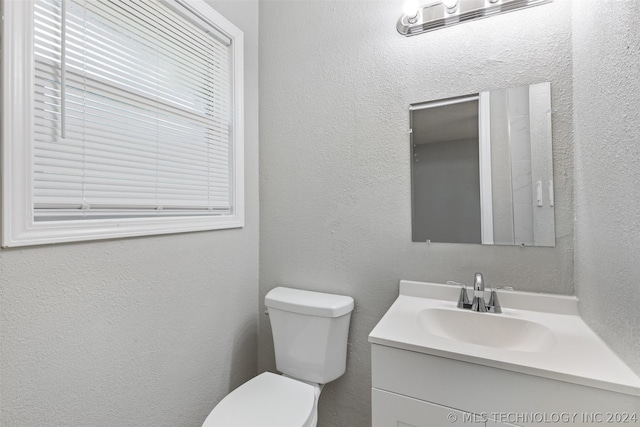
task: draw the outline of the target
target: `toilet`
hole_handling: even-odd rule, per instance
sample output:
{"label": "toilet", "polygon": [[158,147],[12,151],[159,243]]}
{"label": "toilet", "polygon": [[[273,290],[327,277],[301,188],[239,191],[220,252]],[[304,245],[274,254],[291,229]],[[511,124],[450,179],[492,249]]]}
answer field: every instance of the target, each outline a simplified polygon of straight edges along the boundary
{"label": "toilet", "polygon": [[228,395],[214,408],[203,423],[203,427],[317,427],[317,417],[318,401],[323,385],[338,378],[345,372],[348,331],[354,302],[352,297],[281,287],[276,287],[266,295],[265,300],[272,327],[276,364],[276,368],[282,375],[265,372],[243,384]]}

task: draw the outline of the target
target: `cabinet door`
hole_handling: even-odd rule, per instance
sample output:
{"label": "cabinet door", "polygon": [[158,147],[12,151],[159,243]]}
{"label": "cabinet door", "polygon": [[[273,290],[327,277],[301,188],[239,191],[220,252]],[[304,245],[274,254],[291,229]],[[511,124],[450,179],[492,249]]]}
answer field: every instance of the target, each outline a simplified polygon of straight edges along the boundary
{"label": "cabinet door", "polygon": [[372,393],[372,427],[452,427],[464,425],[479,427],[485,427],[483,420],[475,418],[466,413],[442,406],[373,388]]}
{"label": "cabinet door", "polygon": [[510,424],[504,423],[500,423],[490,419],[486,422],[486,426],[489,427],[517,427],[517,426]]}

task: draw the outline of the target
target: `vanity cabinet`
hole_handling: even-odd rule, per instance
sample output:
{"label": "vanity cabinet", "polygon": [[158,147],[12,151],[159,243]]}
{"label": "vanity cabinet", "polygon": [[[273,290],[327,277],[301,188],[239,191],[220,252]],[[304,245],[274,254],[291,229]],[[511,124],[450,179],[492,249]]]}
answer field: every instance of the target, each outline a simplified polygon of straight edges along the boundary
{"label": "vanity cabinet", "polygon": [[485,423],[485,426],[488,427],[511,427],[515,426],[513,424],[509,424],[501,423],[491,420],[487,420]]}
{"label": "vanity cabinet", "polygon": [[640,378],[613,353],[579,316],[576,297],[512,291],[498,291],[503,313],[478,313],[457,308],[460,287],[424,282],[400,281],[399,296],[369,335],[372,358],[373,427],[443,427],[461,425],[488,427],[506,426],[537,427],[544,425],[592,427],[596,424],[624,426],[640,425]]}
{"label": "vanity cabinet", "polygon": [[371,427],[433,427],[463,425],[473,425],[478,427],[489,426],[496,427],[500,426],[507,427],[511,425],[498,423],[492,420],[488,420],[482,415],[465,412],[428,402],[374,388],[372,392],[373,422]]}
{"label": "vanity cabinet", "polygon": [[[482,427],[515,426],[538,427],[542,424],[549,425],[593,426],[593,422],[582,421],[592,413],[634,413],[640,416],[640,397],[603,389],[472,363],[372,343],[372,405],[373,427],[441,427],[466,425]],[[571,421],[552,422],[561,414],[574,417]],[[519,421],[513,424],[502,424],[496,421]],[[621,422],[607,425],[626,425]]]}
{"label": "vanity cabinet", "polygon": [[454,424],[455,426],[456,421],[462,422],[465,418],[466,414],[460,411],[420,400],[374,388],[373,387],[372,392],[373,422],[372,427],[395,427],[399,426],[424,427],[431,427],[438,425]]}

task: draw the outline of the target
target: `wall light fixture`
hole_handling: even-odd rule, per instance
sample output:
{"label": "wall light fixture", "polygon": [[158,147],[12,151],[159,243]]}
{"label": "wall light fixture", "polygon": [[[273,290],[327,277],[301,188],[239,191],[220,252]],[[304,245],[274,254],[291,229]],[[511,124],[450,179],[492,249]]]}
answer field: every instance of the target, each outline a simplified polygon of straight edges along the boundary
{"label": "wall light fixture", "polygon": [[417,0],[408,0],[404,2],[403,11],[405,17],[406,17],[409,24],[414,24],[417,22],[420,6]]}
{"label": "wall light fixture", "polygon": [[425,4],[419,4],[417,0],[407,0],[403,9],[403,14],[397,22],[397,29],[399,33],[407,37],[443,28],[468,21],[474,20],[552,2],[554,0],[444,0],[432,1]]}

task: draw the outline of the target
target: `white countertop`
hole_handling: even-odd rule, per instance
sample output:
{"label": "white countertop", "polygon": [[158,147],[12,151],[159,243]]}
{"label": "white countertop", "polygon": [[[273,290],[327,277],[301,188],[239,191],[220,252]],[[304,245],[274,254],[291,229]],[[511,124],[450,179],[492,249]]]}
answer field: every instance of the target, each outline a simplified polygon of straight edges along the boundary
{"label": "white countertop", "polygon": [[[640,396],[640,378],[587,326],[579,315],[576,297],[513,291],[497,291],[502,308],[502,314],[478,313],[479,316],[507,316],[532,321],[551,329],[557,338],[556,344],[540,352],[520,351],[462,342],[428,333],[419,325],[418,314],[421,310],[432,308],[461,310],[456,307],[460,288],[456,286],[406,281],[400,281],[400,295],[369,335],[369,342],[373,343],[507,370],[604,389],[621,393]],[[493,332],[479,330],[478,334],[490,334]]]}

